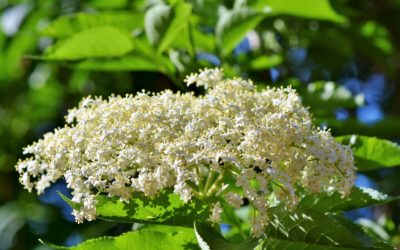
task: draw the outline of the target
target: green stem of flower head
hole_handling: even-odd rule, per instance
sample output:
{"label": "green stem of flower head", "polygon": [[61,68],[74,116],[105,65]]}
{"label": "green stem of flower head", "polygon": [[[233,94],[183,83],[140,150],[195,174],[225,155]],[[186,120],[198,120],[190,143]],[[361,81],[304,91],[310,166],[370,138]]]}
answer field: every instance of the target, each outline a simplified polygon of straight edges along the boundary
{"label": "green stem of flower head", "polygon": [[204,186],[204,190],[203,188],[202,193],[206,194],[208,191],[212,183],[212,181],[214,178],[215,172],[214,172],[210,170],[207,177],[206,184]]}
{"label": "green stem of flower head", "polygon": [[210,189],[208,190],[207,195],[208,196],[212,196],[218,189],[220,184],[224,177],[224,172],[222,172],[215,181],[212,185]]}
{"label": "green stem of flower head", "polygon": [[282,189],[285,193],[290,194],[289,190],[288,190],[281,184],[272,179],[271,178],[271,182],[278,187]]}
{"label": "green stem of flower head", "polygon": [[204,190],[204,186],[203,185],[201,173],[200,167],[198,164],[196,168],[197,175],[199,179],[199,183],[198,186],[199,184],[199,188],[200,192],[202,190]]}

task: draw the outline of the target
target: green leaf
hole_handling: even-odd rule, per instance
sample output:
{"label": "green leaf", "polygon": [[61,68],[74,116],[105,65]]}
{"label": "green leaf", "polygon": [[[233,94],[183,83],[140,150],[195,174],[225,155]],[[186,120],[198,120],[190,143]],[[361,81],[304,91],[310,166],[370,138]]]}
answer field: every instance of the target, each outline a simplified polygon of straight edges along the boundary
{"label": "green leaf", "polygon": [[270,209],[270,223],[267,229],[266,237],[261,244],[262,249],[300,249],[297,247],[304,247],[304,249],[375,249],[375,247],[367,244],[364,240],[356,237],[357,236],[353,230],[334,218],[318,211],[303,207],[297,207],[296,209],[290,210],[281,206]]}
{"label": "green leaf", "polygon": [[308,84],[307,88],[303,88],[299,89],[304,101],[305,105],[309,106],[315,109],[336,109],[337,107],[341,107],[354,108],[363,104],[364,100],[363,96],[359,96],[353,97],[350,91],[343,87],[333,82],[318,81]]}
{"label": "green leaf", "polygon": [[382,168],[400,166],[400,147],[399,145],[388,140],[381,139],[374,137],[363,136],[357,135],[348,135],[346,136],[341,136],[336,138],[340,143],[345,144],[349,144],[352,148],[355,157],[356,165],[359,171],[367,171]]}
{"label": "green leaf", "polygon": [[217,44],[221,50],[222,55],[228,55],[237,45],[245,36],[248,32],[255,28],[262,20],[266,15],[265,13],[257,12],[252,10],[248,8],[240,8],[225,12],[219,19],[216,25],[216,40]]}
{"label": "green leaf", "polygon": [[147,37],[150,43],[157,48],[157,52],[160,53],[168,49],[168,48],[174,41],[182,31],[188,23],[191,13],[191,5],[185,3],[179,2],[173,6],[169,6],[164,4],[155,5],[148,10],[145,15],[145,24],[144,24]]}
{"label": "green leaf", "polygon": [[144,19],[143,15],[135,13],[119,11],[119,12],[88,13],[79,13],[60,17],[51,23],[39,32],[43,35],[54,37],[67,37],[84,30],[105,26],[110,26],[128,31],[129,32],[135,29],[143,27]]}
{"label": "green leaf", "polygon": [[119,201],[119,199],[115,197],[112,198],[102,195],[97,196],[96,215],[100,218],[107,220],[111,220],[123,222],[134,222],[175,225],[192,227],[194,220],[206,221],[209,216],[209,210],[207,205],[199,201],[195,201],[193,200],[187,203],[181,202],[179,195],[171,193],[164,193],[152,198],[146,197],[140,193],[135,193],[129,203]]}
{"label": "green leaf", "polygon": [[259,250],[263,249],[264,250],[296,250],[300,249],[313,250],[356,250],[359,248],[352,248],[336,246],[327,246],[321,245],[302,242],[294,242],[289,240],[271,239],[266,239],[255,249]]}
{"label": "green leaf", "polygon": [[126,33],[113,27],[107,26],[99,27],[82,31],[64,40],[59,41],[54,45],[47,48],[42,59],[51,60],[76,60],[90,58],[113,57],[121,56],[129,52],[133,49],[133,45],[131,37]]}
{"label": "green leaf", "polygon": [[49,244],[43,243],[54,249],[86,250],[126,249],[166,249],[170,250],[191,249],[198,249],[194,232],[195,231],[191,228],[164,226],[158,226],[156,227],[147,227],[134,231],[126,233],[116,237],[102,237],[88,240],[76,246],[70,247],[59,247]]}
{"label": "green leaf", "polygon": [[278,66],[278,65],[282,64],[283,60],[282,56],[280,55],[272,55],[270,56],[261,56],[253,59],[250,63],[250,68],[254,70],[259,70],[268,69],[272,67]]}
{"label": "green leaf", "polygon": [[343,198],[340,194],[336,192],[329,196],[325,194],[313,195],[307,195],[301,199],[299,205],[305,207],[311,208],[318,211],[323,212],[338,212],[365,207],[373,205],[378,205],[388,203],[400,199],[400,196],[394,197],[381,193],[378,191],[370,188],[360,187],[362,188],[354,187],[351,192],[348,196]]}
{"label": "green leaf", "polygon": [[255,239],[245,241],[239,244],[235,244],[231,243],[224,238],[210,226],[208,224],[200,222],[195,222],[194,227],[196,235],[197,240],[199,245],[202,250],[218,250],[222,249],[237,250],[243,250],[254,249],[258,243]]}
{"label": "green leaf", "polygon": [[130,54],[123,57],[112,59],[91,59],[80,62],[75,66],[77,69],[99,71],[149,71],[168,72],[173,65],[171,64],[169,68],[165,65],[170,63],[167,58],[161,57],[156,60],[151,59],[141,55],[135,54]]}
{"label": "green leaf", "polygon": [[266,11],[264,12],[269,12],[274,15],[278,15],[279,14],[295,16],[305,18],[331,21],[339,23],[342,23],[346,21],[345,17],[336,13],[334,9],[331,6],[329,0],[284,0],[286,1],[278,0],[256,0],[251,2],[250,6],[256,9]]}

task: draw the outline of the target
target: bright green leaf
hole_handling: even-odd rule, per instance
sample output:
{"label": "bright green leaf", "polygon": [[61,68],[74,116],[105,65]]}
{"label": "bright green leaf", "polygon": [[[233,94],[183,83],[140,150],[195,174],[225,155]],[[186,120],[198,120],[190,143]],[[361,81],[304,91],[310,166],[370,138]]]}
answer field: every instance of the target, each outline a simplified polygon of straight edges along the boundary
{"label": "bright green leaf", "polygon": [[47,48],[42,59],[51,60],[76,60],[90,58],[113,57],[121,56],[129,52],[133,49],[133,44],[129,34],[115,28],[109,26],[99,27],[82,31],[64,40],[59,41],[54,45]]}
{"label": "bright green leaf", "polygon": [[325,194],[315,195],[308,195],[300,200],[300,206],[308,207],[321,212],[338,212],[365,207],[373,205],[378,205],[387,203],[399,199],[400,197],[392,197],[388,195],[379,192],[379,191],[369,188],[361,187],[363,188],[354,187],[351,192],[347,197],[343,197],[337,192],[329,196]]}
{"label": "bright green leaf", "polygon": [[54,249],[86,250],[103,250],[114,249],[118,250],[133,249],[133,250],[138,249],[144,250],[159,249],[178,250],[185,249],[198,249],[195,235],[193,229],[180,227],[160,226],[155,227],[149,227],[126,233],[116,237],[102,237],[88,240],[76,246],[70,247],[59,247],[49,244],[43,243]]}
{"label": "bright green leaf", "polygon": [[260,70],[267,69],[280,65],[283,61],[283,59],[281,55],[273,55],[269,56],[261,56],[253,59],[250,63],[250,68],[254,70]]}
{"label": "bright green leaf", "polygon": [[341,136],[336,138],[340,143],[345,144],[349,144],[352,148],[355,157],[356,165],[359,171],[365,171],[377,169],[387,167],[394,167],[400,165],[400,147],[399,145],[388,140],[381,139],[374,137],[363,136],[357,135],[350,135],[346,136]]}
{"label": "bright green leaf", "polygon": [[84,30],[105,26],[110,26],[128,31],[129,32],[135,29],[143,27],[143,15],[135,13],[128,12],[124,12],[120,11],[120,12],[89,13],[79,13],[71,15],[62,16],[52,22],[42,30],[41,29],[40,33],[47,36],[56,37],[67,37]]}
{"label": "bright green leaf", "polygon": [[[121,202],[117,197],[112,197],[112,198],[102,195],[97,196],[98,203],[96,206],[96,215],[100,218],[107,220],[111,220],[125,222],[133,222],[163,224],[185,226],[191,227],[194,220],[206,221],[209,216],[209,211],[207,205],[199,201],[192,200],[186,203],[180,200],[179,195],[171,193],[163,193],[154,198],[145,197],[142,193],[135,193],[129,203]],[[74,203],[73,206],[77,206]]]}
{"label": "bright green leaf", "polygon": [[290,15],[299,17],[306,18],[321,20],[334,21],[332,22],[342,23],[346,21],[345,17],[335,12],[335,11],[331,6],[329,0],[284,0],[286,1],[278,0],[255,0],[251,2],[250,6],[256,9],[266,11],[264,12],[269,12],[274,15],[281,14],[286,15]]}

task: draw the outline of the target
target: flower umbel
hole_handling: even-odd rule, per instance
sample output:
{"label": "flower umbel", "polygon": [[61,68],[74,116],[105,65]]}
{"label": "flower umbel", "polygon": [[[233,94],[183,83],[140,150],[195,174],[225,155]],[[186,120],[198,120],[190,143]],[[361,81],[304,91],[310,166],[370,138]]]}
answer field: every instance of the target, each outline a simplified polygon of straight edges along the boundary
{"label": "flower umbel", "polygon": [[210,204],[210,221],[218,223],[224,204],[237,208],[243,205],[243,197],[247,199],[256,212],[253,222],[253,236],[260,236],[268,223],[268,209],[271,205],[271,197],[289,206],[295,205],[297,201],[295,186],[301,186],[310,192],[328,192],[337,191],[344,195],[348,194],[354,182],[355,170],[351,149],[336,142],[329,131],[316,129],[312,124],[309,112],[302,104],[295,90],[288,88],[268,88],[260,93],[256,91],[251,81],[240,79],[224,79],[220,69],[206,70],[187,77],[187,83],[206,87],[207,93],[203,96],[196,96],[192,93],[174,93],[168,90],[157,94],[140,93],[124,97],[112,96],[107,100],[89,97],[84,99],[77,108],[70,110],[66,118],[68,125],[51,133],[45,134],[43,139],[25,148],[24,153],[33,156],[18,163],[16,167],[22,184],[30,191],[34,188],[40,193],[57,179],[64,178],[72,191],[73,201],[83,204],[80,209],[74,211],[77,222],[96,219],[96,194],[103,193],[128,201],[135,192],[141,192],[150,197],[155,197],[164,190],[172,190],[186,202],[192,199],[213,199],[219,201]]}

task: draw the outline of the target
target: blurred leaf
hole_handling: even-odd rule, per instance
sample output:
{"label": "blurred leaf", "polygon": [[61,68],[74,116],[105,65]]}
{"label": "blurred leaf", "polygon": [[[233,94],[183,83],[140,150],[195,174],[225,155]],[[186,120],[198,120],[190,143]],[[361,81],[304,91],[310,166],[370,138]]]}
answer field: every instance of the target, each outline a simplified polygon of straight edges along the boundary
{"label": "blurred leaf", "polygon": [[111,1],[107,0],[92,0],[88,1],[90,6],[95,8],[102,9],[116,9],[126,7],[129,2],[128,0],[115,0]]}
{"label": "blurred leaf", "polygon": [[107,236],[88,240],[76,246],[70,247],[58,247],[54,245],[42,242],[53,249],[87,250],[114,249],[169,249],[173,250],[188,249],[197,249],[197,245],[195,235],[193,229],[181,227],[161,226],[155,227],[147,227],[134,231],[126,233],[116,237],[111,237]]}
{"label": "blurred leaf", "polygon": [[129,52],[133,49],[133,44],[130,36],[122,31],[110,26],[103,26],[81,31],[66,39],[58,42],[54,45],[46,49],[43,59],[50,60],[76,60],[88,58],[113,57],[121,56]]}
{"label": "blurred leaf", "polygon": [[329,0],[287,0],[283,1],[279,0],[254,0],[250,2],[250,6],[256,9],[270,12],[275,15],[280,14],[289,15],[306,18],[331,21],[339,23],[342,23],[346,21],[346,17],[338,14],[335,11],[331,6]]}
{"label": "blurred leaf", "polygon": [[266,15],[266,14],[259,12],[254,11],[248,8],[242,8],[238,9],[234,9],[226,12],[222,14],[217,23],[215,28],[216,38],[217,43],[221,50],[222,55],[229,55],[232,51],[237,45],[243,39],[247,33],[255,28],[262,20]]}
{"label": "blurred leaf", "polygon": [[170,62],[165,58],[161,57],[156,60],[158,61],[136,54],[130,54],[123,57],[112,59],[91,59],[80,62],[76,65],[77,69],[85,70],[106,71],[145,71],[166,72],[169,70],[162,64]]}
{"label": "blurred leaf", "polygon": [[197,240],[199,245],[202,250],[217,250],[221,249],[238,250],[244,250],[253,249],[258,243],[256,239],[249,240],[238,244],[231,243],[224,238],[210,226],[208,224],[200,222],[195,222],[194,227],[196,235]]}
{"label": "blurred leaf", "polygon": [[167,49],[173,42],[182,31],[184,27],[188,24],[191,13],[191,5],[179,1],[178,3],[173,6],[168,6],[164,4],[159,4],[155,5],[149,9],[146,13],[145,18],[145,28],[146,34],[148,39],[152,45],[156,46],[158,53],[161,53]]}
{"label": "blurred leaf", "polygon": [[250,69],[257,70],[267,69],[278,66],[278,65],[282,64],[283,60],[282,56],[275,54],[277,55],[265,56],[261,56],[253,59],[250,63]]}
{"label": "blurred leaf", "polygon": [[335,119],[320,118],[316,118],[317,124],[322,124],[332,129],[334,135],[346,135],[355,133],[360,134],[366,135],[377,136],[383,138],[394,138],[398,137],[399,133],[399,129],[400,119],[397,117],[385,117],[384,119],[378,122],[371,125],[367,125],[360,122],[355,118],[350,118],[344,121],[340,121]]}
{"label": "blurred leaf", "polygon": [[111,26],[115,28],[120,28],[130,32],[135,29],[143,27],[143,15],[135,13],[118,11],[118,12],[88,13],[77,13],[72,15],[62,16],[57,19],[40,31],[42,35],[54,37],[65,37],[73,35],[84,30],[105,26]]}
{"label": "blurred leaf", "polygon": [[342,197],[342,195],[336,192],[331,195],[321,194],[307,195],[299,201],[299,205],[302,206],[311,208],[320,212],[338,212],[350,210],[369,206],[374,205],[378,205],[388,203],[400,199],[400,196],[396,197],[392,197],[370,188],[360,187],[362,188],[354,187],[351,192],[347,197]]}
{"label": "blurred leaf", "polygon": [[305,88],[300,88],[299,91],[303,99],[304,104],[313,108],[324,109],[334,109],[340,107],[353,108],[359,106],[363,104],[364,100],[363,96],[359,96],[353,97],[350,91],[344,87],[332,82],[326,82],[321,81],[317,82],[311,83]]}
{"label": "blurred leaf", "polygon": [[347,144],[351,146],[355,157],[356,165],[359,171],[365,171],[388,167],[394,167],[400,165],[400,147],[399,145],[388,140],[381,139],[374,137],[363,136],[357,135],[349,135],[345,136],[336,137],[337,141],[343,144]]}

